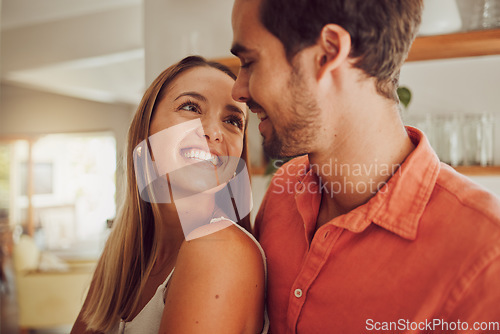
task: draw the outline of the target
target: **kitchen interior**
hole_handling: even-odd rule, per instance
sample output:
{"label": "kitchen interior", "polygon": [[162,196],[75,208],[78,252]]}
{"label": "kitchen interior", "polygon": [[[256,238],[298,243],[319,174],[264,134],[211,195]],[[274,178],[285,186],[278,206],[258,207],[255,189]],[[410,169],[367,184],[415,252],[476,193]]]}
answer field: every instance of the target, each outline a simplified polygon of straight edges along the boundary
{"label": "kitchen interior", "polygon": [[[200,54],[207,58],[221,61],[237,72],[240,62],[229,53],[232,37],[230,17],[233,0],[193,0],[173,1],[151,0],[0,0],[0,72],[0,333],[65,333],[70,328],[83,301],[85,290],[122,198],[124,183],[124,148],[129,124],[146,86],[165,68],[188,54]],[[404,122],[423,130],[441,159],[500,197],[500,0],[424,0],[425,6],[422,28],[401,71],[400,84],[412,94],[408,104],[400,106]],[[254,207],[250,217],[255,215],[271,177],[266,171],[269,163],[262,151],[257,118],[251,113],[249,124],[250,150]]]}

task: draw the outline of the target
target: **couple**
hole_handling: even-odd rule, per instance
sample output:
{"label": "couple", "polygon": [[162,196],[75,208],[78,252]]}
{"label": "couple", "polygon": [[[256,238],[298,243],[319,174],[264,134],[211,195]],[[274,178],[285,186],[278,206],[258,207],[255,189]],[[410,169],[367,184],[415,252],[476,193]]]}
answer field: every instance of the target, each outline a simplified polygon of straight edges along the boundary
{"label": "couple", "polygon": [[[396,91],[399,72],[418,29],[422,7],[422,0],[342,0],[320,1],[275,0],[235,0],[232,17],[233,37],[232,52],[242,60],[237,81],[225,68],[196,57],[187,58],[163,72],[146,92],[129,131],[127,200],[109,238],[73,333],[259,333],[268,331],[274,333],[445,332],[488,332],[483,325],[500,321],[500,204],[498,199],[439,161],[422,131],[404,127],[399,116]],[[259,116],[264,149],[270,156],[297,157],[276,172],[256,218],[254,233],[258,242],[246,230],[250,227],[243,218],[248,211],[248,178],[245,166],[247,112],[245,104]]]}

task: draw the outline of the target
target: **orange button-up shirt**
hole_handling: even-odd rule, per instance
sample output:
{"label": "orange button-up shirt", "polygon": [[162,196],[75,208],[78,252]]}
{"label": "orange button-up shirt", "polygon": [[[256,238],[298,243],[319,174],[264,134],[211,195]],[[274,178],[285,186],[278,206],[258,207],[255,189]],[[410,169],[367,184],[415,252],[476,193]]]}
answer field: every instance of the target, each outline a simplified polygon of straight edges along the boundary
{"label": "orange button-up shirt", "polygon": [[366,203],[346,214],[336,217],[316,230],[316,223],[321,197],[318,177],[310,170],[307,157],[299,157],[284,165],[274,176],[256,219],[256,234],[266,253],[268,266],[268,309],[272,334],[289,333],[379,333],[428,332],[445,333],[462,332],[489,332],[477,330],[486,326],[496,332],[492,326],[500,326],[500,202],[498,198],[439,161],[424,135],[416,129],[407,128],[408,134],[416,147],[386,184]]}

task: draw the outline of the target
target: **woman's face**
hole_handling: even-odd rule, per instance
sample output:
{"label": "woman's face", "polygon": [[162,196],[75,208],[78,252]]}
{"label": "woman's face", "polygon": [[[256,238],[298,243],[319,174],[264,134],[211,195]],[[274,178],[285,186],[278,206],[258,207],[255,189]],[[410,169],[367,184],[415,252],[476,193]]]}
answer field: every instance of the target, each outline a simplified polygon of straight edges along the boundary
{"label": "woman's face", "polygon": [[171,185],[179,192],[188,191],[185,195],[205,191],[225,182],[234,174],[235,167],[242,153],[245,123],[247,118],[247,112],[245,103],[235,102],[231,96],[231,92],[234,80],[220,70],[209,67],[195,67],[179,75],[170,85],[166,94],[156,107],[150,125],[150,142],[153,156],[160,176],[168,172]]}

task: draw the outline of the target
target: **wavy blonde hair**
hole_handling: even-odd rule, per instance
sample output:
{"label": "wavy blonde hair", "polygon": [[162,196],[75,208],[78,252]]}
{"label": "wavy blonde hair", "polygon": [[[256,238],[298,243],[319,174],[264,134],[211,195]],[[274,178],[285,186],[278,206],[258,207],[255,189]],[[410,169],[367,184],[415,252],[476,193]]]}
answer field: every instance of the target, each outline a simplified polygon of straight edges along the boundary
{"label": "wavy blonde hair", "polygon": [[[83,320],[90,330],[106,332],[112,329],[120,319],[128,319],[138,304],[142,292],[158,255],[159,243],[158,237],[161,233],[162,224],[158,224],[160,215],[157,205],[142,200],[140,196],[134,170],[133,151],[138,144],[149,137],[149,127],[156,106],[166,94],[171,83],[182,73],[192,68],[199,67],[212,67],[222,71],[235,80],[236,76],[224,65],[214,62],[210,62],[199,56],[190,56],[173,65],[161,73],[152,83],[146,91],[135,114],[128,133],[127,150],[127,184],[124,202],[116,218],[93,277],[92,283],[83,313]],[[248,158],[246,125],[245,121],[245,132],[241,158],[248,164]],[[249,215],[238,223],[250,231]]]}

